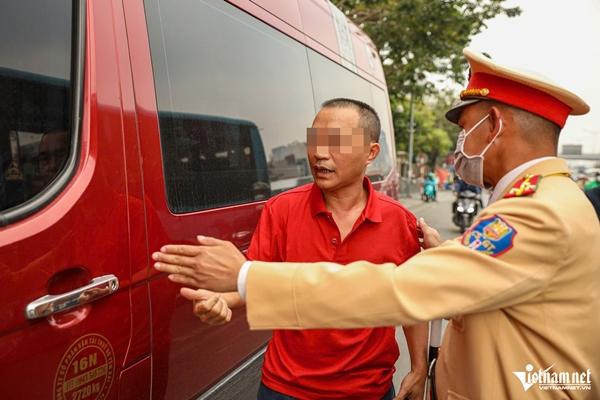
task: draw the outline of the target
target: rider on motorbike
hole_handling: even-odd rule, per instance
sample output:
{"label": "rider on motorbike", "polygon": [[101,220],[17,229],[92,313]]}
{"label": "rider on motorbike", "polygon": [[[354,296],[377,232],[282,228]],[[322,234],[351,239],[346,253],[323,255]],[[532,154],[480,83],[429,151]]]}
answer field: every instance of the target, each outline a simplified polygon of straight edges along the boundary
{"label": "rider on motorbike", "polygon": [[426,175],[423,187],[423,199],[426,201],[432,200],[435,201],[437,197],[437,187],[438,181],[434,173],[430,172]]}
{"label": "rider on motorbike", "polygon": [[462,193],[469,191],[475,193],[480,207],[481,208],[483,207],[481,197],[481,188],[477,186],[468,184],[457,176],[455,178],[455,184],[454,191],[457,199],[453,203],[452,210],[454,214],[457,206],[458,198],[460,198]]}
{"label": "rider on motorbike", "polygon": [[452,220],[460,229],[461,233],[465,231],[472,223],[479,210],[483,208],[481,197],[481,189],[476,186],[467,184],[467,183],[457,178],[455,188],[456,199],[452,206]]}

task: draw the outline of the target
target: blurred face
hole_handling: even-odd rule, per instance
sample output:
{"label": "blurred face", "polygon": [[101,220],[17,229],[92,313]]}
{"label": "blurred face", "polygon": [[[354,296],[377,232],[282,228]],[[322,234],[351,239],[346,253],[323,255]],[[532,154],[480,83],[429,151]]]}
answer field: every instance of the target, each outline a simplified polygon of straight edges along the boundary
{"label": "blurred face", "polygon": [[380,148],[378,144],[370,141],[368,135],[359,125],[359,115],[357,111],[351,108],[324,108],[317,114],[312,127],[307,130],[307,148],[308,158],[315,182],[319,188],[325,191],[332,191],[355,184],[362,183],[366,168],[371,161],[376,158]]}

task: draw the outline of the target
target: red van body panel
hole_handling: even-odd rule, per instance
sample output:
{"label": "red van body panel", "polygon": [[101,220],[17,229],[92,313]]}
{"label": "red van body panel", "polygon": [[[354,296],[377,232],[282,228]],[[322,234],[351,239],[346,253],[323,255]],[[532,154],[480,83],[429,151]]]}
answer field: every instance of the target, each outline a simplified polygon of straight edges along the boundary
{"label": "red van body panel", "polygon": [[[234,310],[231,323],[216,328],[202,324],[192,315],[190,302],[179,296],[179,287],[153,268],[150,255],[166,243],[192,244],[199,233],[231,241],[243,250],[247,249],[263,205],[263,201],[180,214],[173,213],[168,206],[155,84],[144,2],[140,0],[86,1],[84,74],[79,135],[78,163],[72,178],[53,201],[32,215],[0,228],[0,281],[5,285],[0,294],[0,385],[5,399],[184,399],[207,393],[263,348],[270,333],[249,331],[243,309]],[[341,65],[340,47],[328,0],[229,0],[228,2],[330,60]],[[120,281],[118,291],[99,300],[44,318],[28,320],[23,312],[29,303],[45,295],[63,293],[86,285],[93,278],[112,274]],[[387,95],[381,63],[371,42],[356,26],[349,26],[355,58],[354,72]],[[394,169],[373,186],[395,196],[397,180]],[[385,131],[392,136],[391,115],[387,103]],[[393,139],[389,156],[395,154]]]}
{"label": "red van body panel", "polygon": [[[129,181],[124,144],[127,128],[136,119],[130,107],[127,117],[123,107],[128,98],[131,105],[134,93],[124,85],[123,76],[129,70],[127,59],[119,59],[119,54],[114,3],[90,1],[87,17],[86,58],[79,164],[72,180],[52,203],[32,216],[0,229],[0,277],[6,288],[0,292],[3,316],[0,322],[0,356],[3,365],[1,379],[4,399],[77,397],[80,390],[91,391],[90,395],[116,398],[118,374],[125,364],[128,351],[137,352],[138,358],[150,352],[149,330],[142,331],[132,347],[131,271],[134,267],[133,253],[148,253],[140,248],[131,252],[132,247],[145,247],[144,218],[143,212],[134,213],[140,205],[130,193],[140,194],[141,186],[135,187],[135,181]],[[121,289],[104,299],[56,315],[28,321],[23,313],[28,302],[47,294],[62,293],[84,285],[93,278],[111,273],[119,279]],[[90,380],[91,385],[80,384],[71,380],[80,378],[90,371],[95,371],[101,378]],[[145,302],[135,321],[144,319]],[[138,163],[137,173],[133,167],[133,177],[140,176]]]}

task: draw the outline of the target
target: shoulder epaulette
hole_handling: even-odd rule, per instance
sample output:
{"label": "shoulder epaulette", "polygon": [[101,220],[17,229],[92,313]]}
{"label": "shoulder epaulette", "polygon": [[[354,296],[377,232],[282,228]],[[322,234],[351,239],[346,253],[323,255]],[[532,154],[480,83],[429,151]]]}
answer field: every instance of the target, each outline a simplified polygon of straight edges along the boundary
{"label": "shoulder epaulette", "polygon": [[527,175],[517,181],[514,185],[504,196],[504,198],[521,197],[532,195],[537,189],[542,178],[542,175]]}

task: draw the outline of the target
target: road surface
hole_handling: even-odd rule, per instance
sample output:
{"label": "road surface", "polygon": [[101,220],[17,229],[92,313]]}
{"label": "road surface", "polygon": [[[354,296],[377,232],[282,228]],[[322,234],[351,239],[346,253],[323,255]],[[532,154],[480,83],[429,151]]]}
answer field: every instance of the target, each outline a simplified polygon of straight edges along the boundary
{"label": "road surface", "polygon": [[[454,198],[453,192],[449,191],[439,191],[437,201],[426,203],[415,197],[409,199],[401,197],[400,201],[418,217],[424,217],[427,224],[437,229],[444,240],[454,238],[461,235],[459,228],[452,223],[452,216],[451,209]],[[400,357],[396,365],[397,370],[394,376],[394,386],[398,392],[402,378],[410,371],[410,359],[403,332],[401,328],[397,328],[396,335],[400,348]]]}

